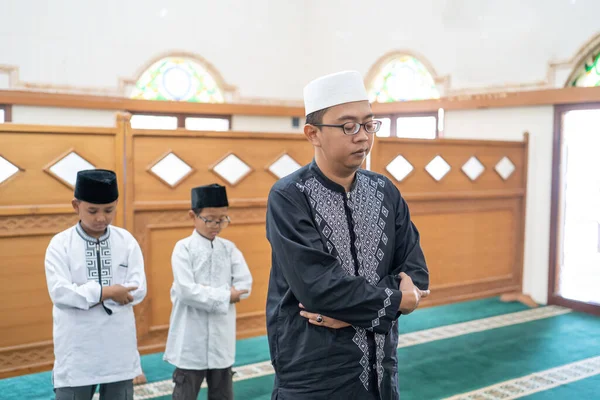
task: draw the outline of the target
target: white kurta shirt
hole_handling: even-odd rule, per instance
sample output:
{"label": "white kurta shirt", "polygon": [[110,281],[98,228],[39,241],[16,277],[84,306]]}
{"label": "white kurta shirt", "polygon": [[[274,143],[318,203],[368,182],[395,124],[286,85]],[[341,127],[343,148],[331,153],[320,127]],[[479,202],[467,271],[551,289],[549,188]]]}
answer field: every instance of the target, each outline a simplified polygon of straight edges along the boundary
{"label": "white kurta shirt", "polygon": [[[180,368],[199,370],[228,368],[234,363],[236,338],[236,309],[234,304],[230,304],[230,290],[232,286],[239,290],[251,290],[252,276],[242,254],[231,241],[216,237],[212,242],[194,231],[192,235],[179,241],[176,245],[172,254],[172,265],[174,280],[171,290],[172,308],[169,331],[164,360]],[[249,293],[241,298],[249,297]]]}
{"label": "white kurta shirt", "polygon": [[[140,357],[137,348],[136,329],[133,306],[141,302],[146,294],[146,282],[142,252],[135,238],[127,231],[121,228],[109,226],[106,233],[98,239],[91,237],[78,224],[53,237],[47,249],[45,260],[45,269],[48,289],[53,305],[53,333],[55,362],[53,372],[54,388],[82,386],[120,381],[132,379],[141,374]],[[117,284],[128,286],[138,286],[137,290],[130,292],[134,299],[132,303],[123,306],[110,299],[100,303],[102,287]]]}

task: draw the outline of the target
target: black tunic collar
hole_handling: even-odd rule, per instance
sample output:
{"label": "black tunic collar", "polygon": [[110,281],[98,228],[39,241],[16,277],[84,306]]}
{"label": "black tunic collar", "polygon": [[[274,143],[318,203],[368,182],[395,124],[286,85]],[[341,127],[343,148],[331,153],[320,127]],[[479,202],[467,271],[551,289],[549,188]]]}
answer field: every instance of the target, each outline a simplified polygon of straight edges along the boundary
{"label": "black tunic collar", "polygon": [[[309,169],[317,178],[324,186],[333,191],[338,192],[342,194],[346,194],[345,188],[341,185],[333,181],[324,174],[318,166],[314,158],[309,165]],[[359,170],[355,174],[351,187],[350,192],[352,192],[356,190],[358,178]]]}

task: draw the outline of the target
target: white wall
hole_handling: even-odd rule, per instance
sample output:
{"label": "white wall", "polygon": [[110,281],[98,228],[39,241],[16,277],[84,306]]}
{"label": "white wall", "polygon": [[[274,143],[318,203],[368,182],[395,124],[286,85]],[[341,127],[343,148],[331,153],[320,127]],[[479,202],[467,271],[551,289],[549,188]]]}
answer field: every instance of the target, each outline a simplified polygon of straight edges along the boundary
{"label": "white wall", "polygon": [[549,61],[560,61],[571,58],[583,44],[600,31],[597,15],[600,10],[600,2],[596,0],[432,0],[409,1],[373,0],[367,3],[361,0],[346,0],[324,1],[312,0],[312,12],[316,14],[315,23],[310,25],[311,40],[315,47],[310,57],[316,61],[318,74],[353,67],[365,73],[378,57],[392,50],[407,50],[419,53],[431,62],[439,75],[450,75],[452,89],[479,88],[508,84],[530,83],[545,80]]}
{"label": "white wall", "polygon": [[242,96],[298,99],[301,95],[300,84],[291,83],[294,75],[305,70],[304,64],[299,62],[305,37],[303,33],[304,8],[298,2],[273,0],[244,1],[240,0],[192,0],[167,2],[159,0],[116,0],[96,1],[60,0],[49,2],[37,0],[4,0],[0,14],[0,64],[17,65],[20,69],[20,79],[29,82],[104,88],[117,88],[120,78],[133,78],[141,66],[161,54],[177,50],[196,53],[214,65],[228,83],[238,86]]}
{"label": "white wall", "polygon": [[12,108],[12,123],[29,124],[58,125],[77,126],[112,127],[116,126],[116,111],[106,110],[72,109],[64,108],[46,107],[28,106],[14,105]]}
{"label": "white wall", "polygon": [[168,2],[158,0],[98,1],[58,0],[47,2],[36,0],[4,0],[0,14],[0,64],[19,66],[20,79],[26,82],[84,87],[118,89],[119,78],[134,78],[140,67],[159,54],[177,50],[195,53],[203,57],[217,68],[228,83],[238,87],[241,96],[262,98],[301,100],[303,85],[316,76],[342,69],[356,69],[365,74],[380,56],[393,50],[407,50],[419,53],[430,61],[439,74],[451,76],[451,87],[455,89],[541,81],[545,79],[548,62],[569,59],[589,39],[600,31],[597,16],[600,12],[600,2],[596,0],[431,0],[409,1],[387,0],[315,0],[293,1],[269,0],[183,0]]}
{"label": "white wall", "polygon": [[553,109],[550,105],[543,107],[532,107],[484,110],[446,111],[444,137],[449,138],[473,139],[508,140],[522,141],[525,131],[530,133],[526,214],[524,269],[523,282],[524,292],[532,296],[535,301],[543,304],[547,303],[547,294],[549,255],[549,243],[551,188],[552,171]]}
{"label": "white wall", "polygon": [[292,125],[292,117],[267,117],[259,116],[233,115],[231,125],[233,130],[239,131],[262,132],[293,133],[302,133],[305,120],[304,117],[300,118],[300,124],[298,128],[294,128]]}

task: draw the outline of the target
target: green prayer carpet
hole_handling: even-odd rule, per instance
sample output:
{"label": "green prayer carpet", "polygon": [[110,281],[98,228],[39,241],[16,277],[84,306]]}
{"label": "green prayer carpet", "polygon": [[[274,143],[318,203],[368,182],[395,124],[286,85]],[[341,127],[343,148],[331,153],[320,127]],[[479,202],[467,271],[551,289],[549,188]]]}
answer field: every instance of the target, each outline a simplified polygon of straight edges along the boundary
{"label": "green prayer carpet", "polygon": [[401,398],[406,399],[440,399],[471,391],[552,368],[600,355],[598,340],[600,333],[600,318],[578,313],[571,313],[550,318],[468,334],[452,338],[399,349],[399,375]]}
{"label": "green prayer carpet", "polygon": [[[402,348],[398,350],[399,362],[398,370],[401,399],[440,399],[492,385],[591,357],[600,355],[600,347],[597,339],[600,335],[600,318],[574,312],[548,318],[477,332]],[[530,308],[518,303],[503,303],[496,298],[480,300],[422,309],[408,316],[401,317],[399,323],[400,333],[407,333],[527,310]],[[53,400],[51,372],[44,372],[0,380],[0,398],[7,400]],[[600,375],[588,378],[526,397],[534,400],[551,399],[590,398],[600,383]],[[235,367],[270,360],[266,338],[262,336],[238,341]],[[271,398],[273,375],[234,382],[235,399],[252,400],[266,400]],[[162,353],[142,356],[142,365],[149,383],[171,379],[173,367],[162,360]],[[199,399],[207,399],[206,390],[202,390]],[[169,395],[156,399],[170,399]]]}

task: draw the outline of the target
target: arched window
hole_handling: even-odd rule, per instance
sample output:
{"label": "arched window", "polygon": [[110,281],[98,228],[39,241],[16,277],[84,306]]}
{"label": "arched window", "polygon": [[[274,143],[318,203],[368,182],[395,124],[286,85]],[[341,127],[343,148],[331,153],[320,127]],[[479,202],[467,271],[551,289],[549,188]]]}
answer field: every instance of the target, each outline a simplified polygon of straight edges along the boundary
{"label": "arched window", "polygon": [[[426,61],[421,61],[416,56],[402,52],[393,52],[382,57],[373,66],[367,76],[366,83],[370,101],[379,103],[434,99],[440,98],[440,93],[436,84],[435,73]],[[381,137],[394,137],[435,139],[443,129],[443,109],[438,112],[411,114],[388,114],[375,116],[384,123],[377,135]]]}
{"label": "arched window", "polygon": [[440,97],[440,95],[432,75],[426,66],[415,57],[405,54],[399,54],[386,57],[376,64],[374,72],[372,69],[372,77],[368,83],[370,101],[375,102],[390,102],[431,99]]}
{"label": "arched window", "polygon": [[154,63],[142,73],[131,93],[130,97],[134,99],[180,101],[208,103],[224,103],[223,91],[219,86],[214,77],[199,63],[191,59],[183,57],[165,57]]}
{"label": "arched window", "polygon": [[596,48],[576,69],[573,76],[567,86],[580,87],[589,87],[600,86],[600,48]]}

